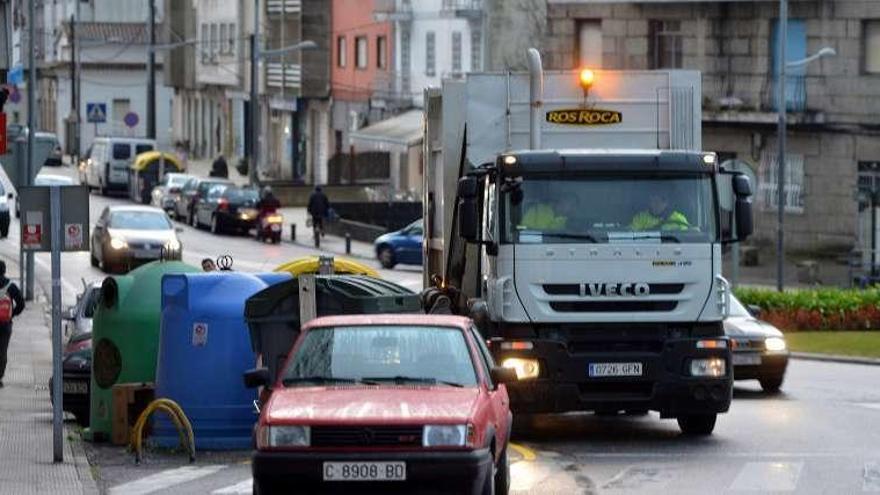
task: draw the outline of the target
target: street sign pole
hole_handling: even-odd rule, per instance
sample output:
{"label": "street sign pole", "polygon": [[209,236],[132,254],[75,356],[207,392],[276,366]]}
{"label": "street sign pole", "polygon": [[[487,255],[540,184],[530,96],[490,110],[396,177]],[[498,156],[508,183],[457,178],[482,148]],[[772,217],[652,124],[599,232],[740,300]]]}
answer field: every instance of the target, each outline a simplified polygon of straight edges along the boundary
{"label": "street sign pole", "polygon": [[53,403],[53,458],[56,463],[63,462],[63,430],[62,426],[63,416],[63,394],[61,307],[61,289],[60,258],[62,237],[61,204],[61,193],[60,186],[50,186],[51,242],[51,259],[52,301],[51,306],[52,328],[53,379],[52,383]]}
{"label": "street sign pole", "polygon": [[[29,15],[28,19],[29,29],[29,41],[30,47],[28,55],[29,68],[28,73],[28,124],[26,172],[24,184],[31,185],[33,176],[35,172],[35,156],[36,110],[36,97],[37,85],[35,53],[36,49],[36,31],[35,26],[36,14],[35,1],[30,1],[29,6]],[[29,251],[26,255],[26,276],[25,297],[26,301],[32,301],[34,297],[34,254]]]}

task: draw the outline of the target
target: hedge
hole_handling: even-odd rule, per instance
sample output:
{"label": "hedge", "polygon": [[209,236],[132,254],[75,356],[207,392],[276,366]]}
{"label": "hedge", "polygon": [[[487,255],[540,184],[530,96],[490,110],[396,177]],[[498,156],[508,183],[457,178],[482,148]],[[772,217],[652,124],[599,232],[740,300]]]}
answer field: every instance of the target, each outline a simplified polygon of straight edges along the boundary
{"label": "hedge", "polygon": [[780,292],[763,289],[740,288],[734,292],[743,304],[759,306],[762,310],[761,318],[785,331],[812,330],[880,330],[880,286],[862,290],[829,288]]}

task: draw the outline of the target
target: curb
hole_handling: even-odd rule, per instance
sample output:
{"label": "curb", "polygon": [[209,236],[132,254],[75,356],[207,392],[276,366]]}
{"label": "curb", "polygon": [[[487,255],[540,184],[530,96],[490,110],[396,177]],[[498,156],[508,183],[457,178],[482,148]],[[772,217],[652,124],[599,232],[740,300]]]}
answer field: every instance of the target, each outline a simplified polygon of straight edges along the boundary
{"label": "curb", "polygon": [[854,357],[850,356],[814,353],[790,352],[790,358],[809,361],[830,362],[848,364],[854,364],[880,366],[880,359],[874,358]]}

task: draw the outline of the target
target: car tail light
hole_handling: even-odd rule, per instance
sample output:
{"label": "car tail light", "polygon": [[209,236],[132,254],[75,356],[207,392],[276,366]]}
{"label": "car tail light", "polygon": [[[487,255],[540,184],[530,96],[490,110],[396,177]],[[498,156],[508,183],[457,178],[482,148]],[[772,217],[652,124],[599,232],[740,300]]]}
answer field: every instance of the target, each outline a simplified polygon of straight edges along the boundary
{"label": "car tail light", "polygon": [[229,207],[229,202],[225,198],[221,198],[218,202],[218,210],[221,211],[228,211]]}

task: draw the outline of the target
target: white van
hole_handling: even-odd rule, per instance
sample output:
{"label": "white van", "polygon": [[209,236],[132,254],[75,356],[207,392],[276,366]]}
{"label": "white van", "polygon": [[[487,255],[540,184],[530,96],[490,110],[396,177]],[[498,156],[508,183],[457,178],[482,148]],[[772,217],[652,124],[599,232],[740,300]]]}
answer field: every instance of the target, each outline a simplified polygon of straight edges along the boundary
{"label": "white van", "polygon": [[130,165],[138,154],[156,149],[156,140],[142,138],[114,137],[99,137],[93,141],[87,162],[85,177],[87,186],[91,189],[98,189],[103,196],[110,190],[117,190],[128,191],[129,185]]}

